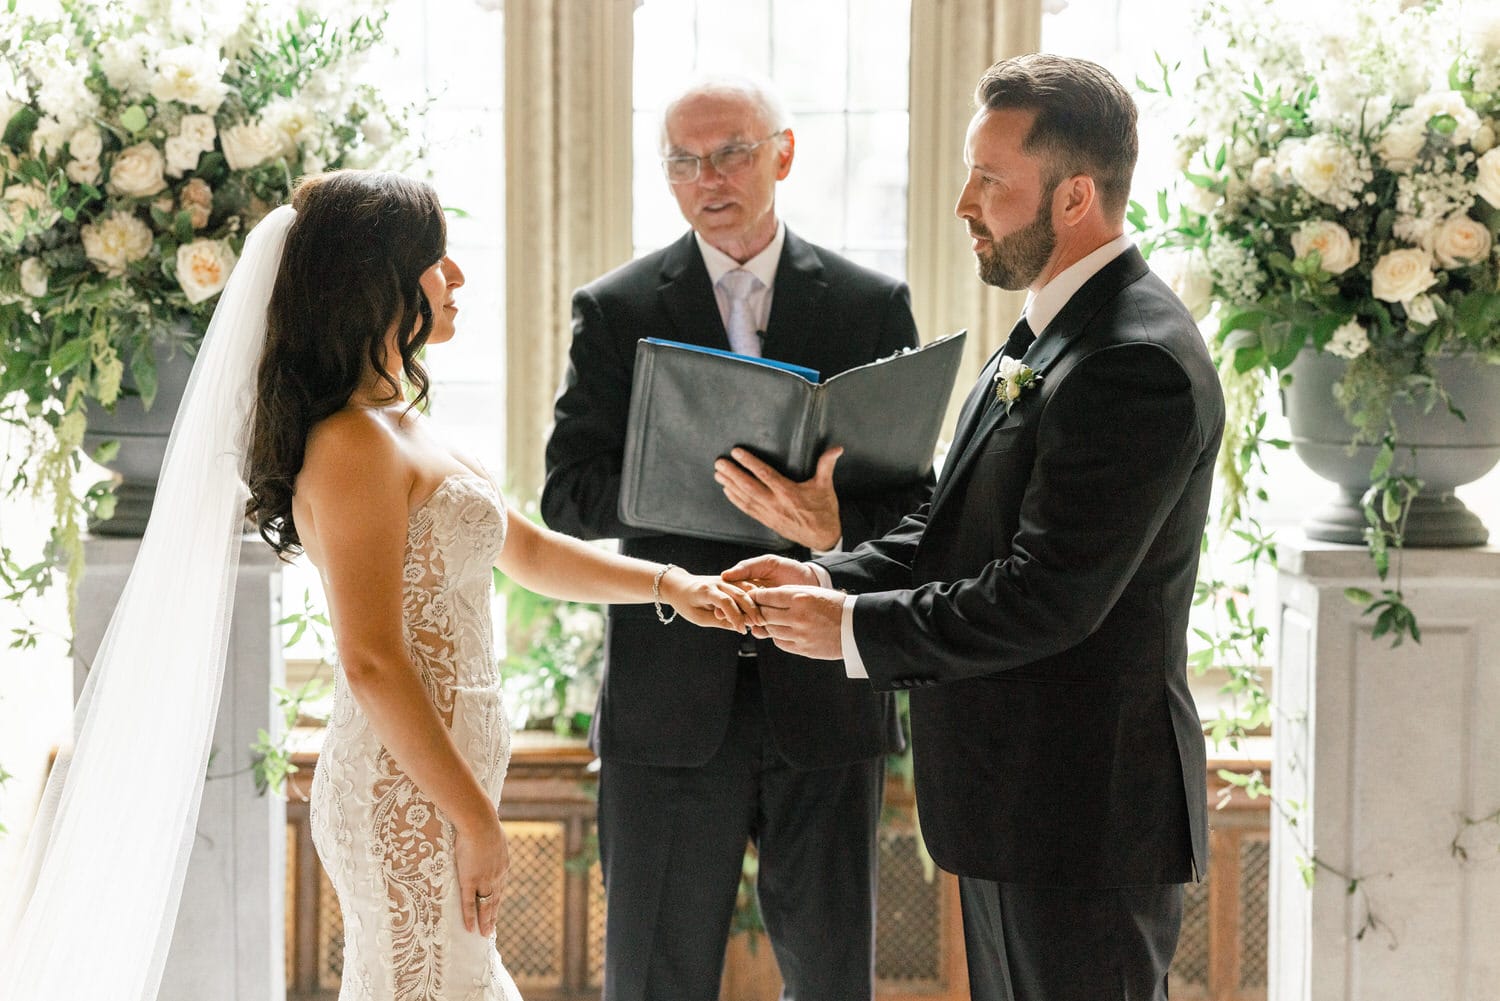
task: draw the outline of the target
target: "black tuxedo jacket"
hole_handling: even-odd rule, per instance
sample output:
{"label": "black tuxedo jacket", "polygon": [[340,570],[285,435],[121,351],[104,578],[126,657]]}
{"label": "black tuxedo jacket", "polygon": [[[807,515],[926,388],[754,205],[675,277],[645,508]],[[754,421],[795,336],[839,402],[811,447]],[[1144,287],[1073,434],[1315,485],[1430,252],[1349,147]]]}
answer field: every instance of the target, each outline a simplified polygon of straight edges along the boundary
{"label": "black tuxedo jacket", "polygon": [[1103,268],[1072,298],[1022,359],[1042,377],[1011,406],[993,403],[994,358],[968,399],[932,501],[887,535],[849,554],[821,558],[836,585],[859,594],[852,617],[856,644],[877,690],[910,689],[916,790],[925,843],[940,866],[959,874],[1013,883],[1094,887],[1190,881],[1206,866],[1205,757],[1202,732],[1186,679],[1186,631],[1224,413],[1221,387],[1202,338],[1185,308],[1132,248]]}
{"label": "black tuxedo jacket", "polygon": [[[695,573],[716,573],[759,552],[736,544],[652,533],[619,521],[618,495],[637,341],[652,336],[726,349],[728,341],[700,251],[691,232],[662,250],[636,260],[579,289],[572,298],[573,332],[570,363],[555,406],[555,425],[546,449],[547,475],[540,506],[550,527],[584,538],[620,538],[625,554],[681,566]],[[700,766],[716,752],[729,724],[741,637],[727,631],[694,627],[682,620],[663,626],[650,604],[612,606],[608,613],[605,674],[590,739],[596,754],[637,763],[671,766]],[[799,239],[788,230],[778,266],[763,355],[811,367],[828,376],[918,344],[906,285]],[[787,654],[763,640],[756,644],[766,709],[776,747],[796,767],[825,767],[873,757],[900,745],[890,698],[846,677],[841,662],[810,661]],[[877,536],[930,496],[931,477],[904,490],[839,498],[845,548]],[[787,555],[805,559],[807,550],[787,549]]]}

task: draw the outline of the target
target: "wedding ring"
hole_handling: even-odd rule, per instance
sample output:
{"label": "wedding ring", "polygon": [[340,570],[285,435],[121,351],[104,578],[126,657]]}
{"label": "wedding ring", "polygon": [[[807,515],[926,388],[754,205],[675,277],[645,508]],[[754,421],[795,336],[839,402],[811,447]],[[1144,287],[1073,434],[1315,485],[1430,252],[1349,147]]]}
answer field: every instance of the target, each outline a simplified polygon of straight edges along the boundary
{"label": "wedding ring", "polygon": [[480,894],[476,893],[476,900],[482,902],[487,900],[491,898],[492,894]]}

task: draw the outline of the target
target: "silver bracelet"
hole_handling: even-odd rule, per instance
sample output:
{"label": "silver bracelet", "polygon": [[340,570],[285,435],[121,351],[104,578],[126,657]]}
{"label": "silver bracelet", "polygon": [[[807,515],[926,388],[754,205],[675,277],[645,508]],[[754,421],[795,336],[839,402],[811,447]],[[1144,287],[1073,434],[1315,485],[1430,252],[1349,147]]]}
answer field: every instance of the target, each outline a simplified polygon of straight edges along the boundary
{"label": "silver bracelet", "polygon": [[661,584],[663,577],[677,565],[668,563],[655,573],[652,588],[653,601],[657,618],[661,624],[669,624],[677,618],[678,612],[674,607],[671,616],[665,615],[662,608],[661,599]]}

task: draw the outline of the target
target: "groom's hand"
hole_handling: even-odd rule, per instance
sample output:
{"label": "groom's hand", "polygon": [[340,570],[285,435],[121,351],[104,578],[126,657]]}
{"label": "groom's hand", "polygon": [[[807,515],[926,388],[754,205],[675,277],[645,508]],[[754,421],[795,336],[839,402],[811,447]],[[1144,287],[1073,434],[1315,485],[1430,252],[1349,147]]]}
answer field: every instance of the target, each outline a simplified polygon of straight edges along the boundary
{"label": "groom's hand", "polygon": [[784,585],[818,585],[819,579],[809,564],[777,555],[767,554],[742,561],[722,572],[721,576],[724,581],[754,587],[766,588]]}
{"label": "groom's hand", "polygon": [[812,659],[837,660],[842,657],[841,630],[843,607],[846,596],[843,592],[815,586],[792,585],[758,589],[752,595],[765,625],[756,630],[763,632],[786,652]]}

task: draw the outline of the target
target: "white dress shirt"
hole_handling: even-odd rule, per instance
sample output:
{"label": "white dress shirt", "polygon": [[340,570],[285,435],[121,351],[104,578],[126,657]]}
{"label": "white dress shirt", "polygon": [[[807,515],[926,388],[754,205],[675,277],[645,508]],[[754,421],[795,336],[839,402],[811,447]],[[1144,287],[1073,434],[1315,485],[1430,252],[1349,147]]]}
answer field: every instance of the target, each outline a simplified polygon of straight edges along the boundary
{"label": "white dress shirt", "polygon": [[[1040,290],[1029,295],[1023,314],[1040,341],[1048,335],[1047,328],[1078,291],[1097,273],[1132,246],[1130,239],[1122,234],[1068,267]],[[841,621],[841,653],[849,678],[869,678],[854,638],[853,619],[856,596],[850,595],[844,599]],[[817,564],[810,564],[823,587],[831,587],[831,577],[827,569]]]}
{"label": "white dress shirt", "polygon": [[717,284],[723,275],[732,270],[743,268],[756,276],[761,281],[761,287],[750,293],[747,298],[755,330],[764,334],[769,320],[775,279],[785,238],[785,225],[778,220],[777,229],[770,243],[762,251],[742,265],[709,243],[695,231],[695,237],[712,285],[722,322],[728,330],[730,302],[726,291]]}

